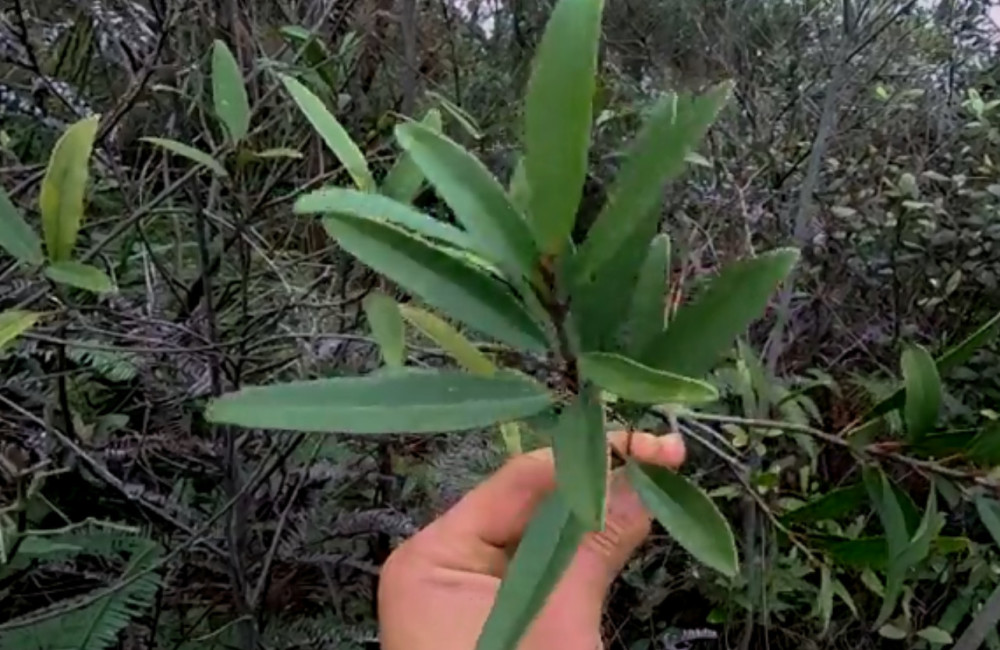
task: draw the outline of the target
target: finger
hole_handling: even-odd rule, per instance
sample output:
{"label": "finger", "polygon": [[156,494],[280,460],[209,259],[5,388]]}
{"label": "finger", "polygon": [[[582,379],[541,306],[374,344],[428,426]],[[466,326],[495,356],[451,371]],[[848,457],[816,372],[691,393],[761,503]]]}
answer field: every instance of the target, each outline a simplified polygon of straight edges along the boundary
{"label": "finger", "polygon": [[[497,547],[509,547],[520,539],[536,508],[555,486],[555,471],[551,449],[546,448],[515,457],[490,478],[475,489],[439,520],[440,525],[455,528],[455,534],[474,534],[485,543]],[[677,468],[684,461],[685,451],[683,441],[678,435],[657,436],[651,433],[618,431],[609,436],[610,443],[623,454],[627,453],[638,462]]]}

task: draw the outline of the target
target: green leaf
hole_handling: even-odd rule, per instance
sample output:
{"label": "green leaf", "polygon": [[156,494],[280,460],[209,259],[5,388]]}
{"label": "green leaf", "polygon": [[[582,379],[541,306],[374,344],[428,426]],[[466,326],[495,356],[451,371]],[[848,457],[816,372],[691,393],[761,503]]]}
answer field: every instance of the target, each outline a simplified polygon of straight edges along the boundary
{"label": "green leaf", "polygon": [[718,358],[747,327],[753,320],[762,314],[773,291],[787,275],[798,258],[798,250],[785,248],[775,250],[757,257],[736,262],[727,266],[698,297],[679,309],[666,330],[653,341],[642,358],[651,366],[689,376],[701,376],[709,371]]}
{"label": "green leaf", "polygon": [[1000,465],[1000,421],[994,421],[984,425],[971,441],[966,452],[967,456],[975,462],[990,467]]}
{"label": "green leaf", "polygon": [[883,637],[892,640],[903,640],[908,636],[906,631],[894,625],[888,623],[878,627],[878,634]]}
{"label": "green leaf", "polygon": [[253,152],[253,157],[261,160],[280,159],[301,159],[305,157],[301,152],[295,149],[286,147],[276,147],[257,152]]}
{"label": "green leaf", "polygon": [[625,470],[631,484],[647,508],[673,538],[699,561],[729,577],[734,577],[739,571],[738,559],[732,530],[711,499],[700,489],[678,474],[666,469],[649,465],[641,465],[629,460]]}
{"label": "green leaf", "polygon": [[223,41],[215,40],[213,45],[212,64],[212,82],[214,106],[216,114],[225,127],[232,143],[237,144],[247,136],[250,123],[250,106],[240,67],[234,55]]}
{"label": "green leaf", "polygon": [[285,75],[278,75],[284,86],[299,108],[330,150],[345,167],[358,189],[366,192],[375,191],[376,185],[363,153],[344,128],[326,107],[321,99],[295,78]]}
{"label": "green leaf", "polygon": [[1000,502],[983,496],[976,497],[976,506],[980,519],[993,539],[995,544],[1000,548]]}
{"label": "green leaf", "polygon": [[396,126],[397,141],[410,155],[439,195],[449,206],[476,243],[476,248],[486,257],[517,274],[527,277],[534,270],[537,252],[527,223],[509,200],[504,189],[479,160],[456,143],[426,127],[413,122]]}
{"label": "green leaf", "polygon": [[79,121],[70,126],[58,140],[51,154],[45,175],[42,181],[39,199],[43,230],[48,257],[52,262],[70,259],[84,215],[84,203],[89,174],[89,161],[96,136],[100,117],[95,115]]}
{"label": "green leaf", "polygon": [[821,582],[819,591],[817,604],[820,616],[822,633],[826,633],[832,620],[834,588],[830,568],[825,564],[820,566],[821,574]]}
{"label": "green leaf", "polygon": [[618,337],[622,326],[622,314],[628,313],[644,257],[633,253],[637,250],[647,250],[651,240],[656,233],[660,217],[652,212],[649,218],[631,237],[627,245],[620,250],[612,261],[602,267],[595,276],[585,278],[571,285],[571,309],[573,320],[579,335],[581,347],[586,350],[617,351],[622,349],[621,342]]}
{"label": "green leaf", "polygon": [[787,513],[781,517],[781,521],[786,524],[797,523],[807,523],[825,520],[835,520],[845,516],[857,510],[867,498],[868,493],[864,484],[859,482],[852,485],[834,489],[810,501],[801,507]]}
{"label": "green leaf", "polygon": [[573,226],[585,179],[587,167],[603,0],[560,0],[553,10],[536,53],[526,98],[525,155],[526,172],[531,192],[530,218],[541,252],[556,255],[566,242]]}
{"label": "green leaf", "polygon": [[362,377],[342,377],[247,388],[211,401],[206,414],[209,421],[256,428],[317,432],[338,432],[362,434],[448,432],[489,426],[498,422],[526,417],[546,409],[550,404],[550,396],[544,387],[524,377],[508,374],[488,378],[455,371],[432,371],[404,369],[395,372]]}
{"label": "green leaf", "polygon": [[0,351],[12,341],[29,329],[41,318],[42,314],[36,312],[14,309],[10,309],[0,313]]}
{"label": "green leaf", "polygon": [[610,190],[608,199],[580,249],[575,265],[575,272],[579,277],[592,274],[615,254],[641,222],[661,202],[664,183],[679,174],[685,168],[685,156],[702,138],[728,99],[732,84],[727,82],[718,85],[700,97],[678,97],[672,94],[665,96],[657,103],[645,125],[633,144],[623,166]]}
{"label": "green leaf", "polygon": [[472,373],[484,376],[493,376],[497,370],[494,364],[462,334],[448,323],[434,314],[410,305],[400,305],[399,310],[403,317],[430,339],[434,341],[462,367]]}
{"label": "green leaf", "polygon": [[473,248],[473,244],[467,233],[404,204],[381,195],[342,188],[328,187],[301,196],[294,205],[294,212],[301,214],[341,214],[395,224],[422,236],[441,241],[461,249]]}
{"label": "green leaf", "polygon": [[336,215],[324,219],[325,227],[344,249],[375,270],[421,298],[432,306],[487,335],[518,348],[540,353],[546,349],[545,335],[511,291],[502,283],[418,238],[390,225],[346,215]]}
{"label": "green leaf", "polygon": [[331,55],[324,43],[306,28],[296,25],[286,25],[279,30],[287,39],[300,47],[302,59],[310,68],[316,71],[330,92],[334,92],[338,86],[336,61]]}
{"label": "green leaf", "polygon": [[[945,375],[951,370],[965,363],[977,349],[985,344],[1000,331],[1000,311],[975,331],[956,345],[949,349],[936,360],[936,365],[939,375]],[[905,388],[901,387],[873,406],[863,418],[863,424],[851,431],[856,432],[876,418],[904,406]]]}
{"label": "green leaf", "polygon": [[99,294],[114,291],[114,285],[109,276],[102,270],[93,266],[71,260],[51,263],[44,268],[44,274],[50,279],[58,283]]}
{"label": "green leaf", "polygon": [[[404,150],[400,155],[382,182],[381,190],[382,194],[400,202],[408,204],[413,202],[421,192],[425,178],[423,173],[413,160],[409,153]],[[430,109],[421,122],[434,132],[441,132],[442,128],[441,113],[436,109]]]}
{"label": "green leaf", "polygon": [[511,650],[516,647],[574,557],[586,531],[562,500],[561,493],[557,492],[550,495],[537,509],[517,547],[517,551],[507,569],[493,605],[477,643],[476,650]]}
{"label": "green leaf", "polygon": [[379,345],[383,361],[388,367],[399,368],[405,366],[405,341],[404,328],[399,305],[389,296],[380,292],[372,292],[363,301],[363,307],[371,329],[373,336]]}
{"label": "green leaf", "polygon": [[666,304],[669,291],[669,274],[671,250],[671,243],[668,235],[660,234],[652,240],[643,265],[640,270],[633,295],[627,328],[628,342],[627,350],[631,356],[639,356],[655,337],[665,329]]}
{"label": "green leaf", "polygon": [[139,139],[162,148],[170,152],[181,156],[199,165],[204,166],[217,175],[224,178],[229,176],[227,172],[220,162],[215,159],[209,154],[196,148],[174,140],[154,137],[144,137]]}
{"label": "green leaf", "polygon": [[518,156],[514,169],[509,180],[508,193],[511,202],[519,212],[527,215],[530,208],[530,196],[531,192],[527,177],[523,156]]}
{"label": "green leaf", "polygon": [[582,354],[579,359],[580,368],[584,377],[591,380],[604,389],[626,400],[642,403],[657,404],[673,403],[678,404],[705,403],[718,399],[718,393],[714,386],[702,381],[651,368],[625,357],[611,353],[596,352]]}
{"label": "green leaf", "polygon": [[30,266],[40,265],[44,260],[39,237],[27,223],[2,187],[0,187],[0,246],[18,261]]}
{"label": "green leaf", "polygon": [[443,95],[434,91],[428,90],[425,94],[450,116],[469,136],[476,140],[482,139],[483,135],[475,119],[466,111]]}
{"label": "green leaf", "polygon": [[937,627],[930,626],[917,631],[917,636],[932,643],[939,644],[950,644],[954,641],[951,635],[946,631]]}
{"label": "green leaf", "polygon": [[880,519],[885,532],[888,548],[888,565],[884,598],[875,624],[876,628],[886,622],[893,612],[901,595],[907,567],[900,561],[909,545],[910,540],[902,510],[887,477],[880,471],[866,468],[864,472],[864,481],[870,495],[874,508]]}
{"label": "green leaf", "polygon": [[556,483],[570,509],[588,530],[600,530],[604,529],[608,466],[608,445],[604,427],[604,419],[602,405],[593,387],[586,387],[573,401],[565,405],[551,434],[556,471]]}
{"label": "green leaf", "polygon": [[934,361],[926,349],[918,345],[910,345],[903,351],[901,365],[905,389],[904,413],[908,436],[911,441],[919,440],[935,427],[938,417],[941,400],[941,388],[940,381]]}

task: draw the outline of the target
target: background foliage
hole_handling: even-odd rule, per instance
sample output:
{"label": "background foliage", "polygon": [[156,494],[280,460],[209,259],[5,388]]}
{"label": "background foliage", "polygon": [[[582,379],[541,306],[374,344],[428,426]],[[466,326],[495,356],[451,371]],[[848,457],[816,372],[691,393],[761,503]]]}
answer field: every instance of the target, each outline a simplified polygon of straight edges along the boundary
{"label": "background foliage", "polygon": [[[455,353],[417,321],[402,351],[381,350],[369,298],[376,290],[405,299],[395,286],[344,253],[314,220],[291,213],[299,194],[326,185],[391,186],[395,198],[447,219],[449,211],[434,193],[390,173],[401,154],[392,129],[407,115],[433,123],[478,155],[501,180],[515,177],[524,117],[516,102],[551,8],[548,3],[428,0],[159,2],[13,0],[0,12],[0,166],[9,206],[0,199],[0,226],[7,238],[14,210],[46,238],[49,263],[20,230],[21,247],[0,256],[0,427],[3,509],[0,578],[0,648],[375,647],[374,596],[379,566],[394,546],[504,459],[504,447],[496,433],[377,439],[234,429],[204,421],[207,399],[247,384],[367,373],[388,353],[429,368],[446,367]],[[972,352],[946,364],[940,356],[1000,312],[1000,237],[995,27],[983,2],[623,0],[607,3],[594,101],[596,123],[577,229],[596,220],[632,135],[665,91],[701,91],[729,78],[733,96],[680,177],[662,192],[660,230],[670,233],[670,305],[689,304],[725,264],[786,244],[803,249],[799,266],[766,311],[708,376],[724,399],[700,418],[645,414],[646,427],[681,428],[693,453],[687,474],[708,490],[736,530],[742,569],[732,580],[693,563],[670,538],[656,535],[628,569],[607,607],[608,648],[809,647],[998,647],[1000,508],[996,505],[1000,438],[1000,365],[989,327]],[[96,124],[83,223],[70,253],[51,254],[43,186],[50,155],[70,124]],[[905,382],[908,396],[940,374],[941,414],[876,407]],[[297,84],[314,94],[345,127],[341,139],[320,138],[295,100]],[[249,126],[218,96],[240,97],[213,72],[227,66],[244,77]],[[503,360],[531,371],[532,358]]]}

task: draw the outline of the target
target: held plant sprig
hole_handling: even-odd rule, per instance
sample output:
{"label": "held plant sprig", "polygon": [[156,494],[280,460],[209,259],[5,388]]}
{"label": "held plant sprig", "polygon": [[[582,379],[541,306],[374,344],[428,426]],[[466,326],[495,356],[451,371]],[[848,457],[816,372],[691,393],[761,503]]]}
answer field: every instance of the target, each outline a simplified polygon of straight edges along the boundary
{"label": "held plant sprig", "polygon": [[[701,379],[764,307],[797,258],[797,251],[784,249],[742,261],[724,270],[698,297],[665,322],[669,239],[657,233],[661,187],[683,170],[684,162],[726,101],[730,85],[722,84],[697,97],[673,93],[658,101],[631,147],[598,218],[578,250],[570,241],[587,167],[602,0],[559,0],[536,55],[526,99],[524,162],[509,191],[471,153],[441,134],[435,120],[399,125],[395,133],[404,153],[389,179],[407,173],[407,193],[376,186],[363,159],[322,101],[291,77],[281,81],[333,152],[350,170],[357,189],[325,188],[301,197],[295,206],[298,213],[323,215],[323,226],[342,248],[440,313],[482,335],[529,355],[550,355],[557,380],[544,384],[516,370],[500,368],[445,320],[411,305],[401,307],[386,296],[371,297],[365,305],[387,367],[369,376],[323,379],[244,389],[211,402],[206,415],[212,421],[259,428],[368,434],[444,432],[501,425],[505,440],[516,448],[514,423],[530,418],[552,436],[558,488],[537,511],[510,565],[478,644],[478,650],[514,649],[563,572],[585,533],[604,526],[608,454],[603,397],[639,404],[702,404],[718,398],[715,387]],[[738,572],[737,552],[730,527],[704,492],[676,473],[628,462],[625,473],[645,504],[672,536],[698,560],[730,577]],[[456,358],[461,370],[425,371],[405,366],[406,322]],[[407,205],[425,179],[454,213],[458,226],[441,221]]]}

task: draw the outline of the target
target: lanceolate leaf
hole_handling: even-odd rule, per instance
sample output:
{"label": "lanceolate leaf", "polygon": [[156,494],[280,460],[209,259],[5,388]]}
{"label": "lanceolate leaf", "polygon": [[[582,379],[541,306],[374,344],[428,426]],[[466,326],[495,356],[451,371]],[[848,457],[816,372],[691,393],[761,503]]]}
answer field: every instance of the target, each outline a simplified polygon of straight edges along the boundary
{"label": "lanceolate leaf", "polygon": [[404,327],[400,311],[400,306],[388,295],[378,292],[373,292],[364,299],[363,305],[373,336],[378,343],[384,363],[390,367],[398,368],[403,367],[405,360],[405,342]]}
{"label": "lanceolate leaf", "polygon": [[976,500],[976,506],[980,519],[990,534],[995,544],[1000,548],[1000,502],[980,495]]}
{"label": "lanceolate leaf", "polygon": [[534,268],[537,254],[533,239],[527,223],[510,202],[504,189],[479,160],[450,139],[420,124],[410,123],[397,126],[396,133],[399,143],[410,155],[437,192],[449,206],[475,242],[477,249],[494,262],[522,276],[528,276]]}
{"label": "lanceolate leaf", "polygon": [[[965,363],[977,349],[984,345],[1000,331],[1000,311],[975,331],[956,345],[949,349],[936,360],[936,367],[940,375],[945,375],[951,370]],[[905,387],[901,387],[888,397],[877,403],[863,418],[863,423],[868,423],[872,420],[903,406],[905,397]]]}
{"label": "lanceolate leaf", "polygon": [[372,192],[376,186],[363,153],[344,128],[327,108],[321,99],[296,79],[286,75],[280,75],[281,81],[302,112],[330,150],[345,167],[359,190]]}
{"label": "lanceolate leaf", "polygon": [[344,249],[378,272],[420,297],[430,305],[484,333],[510,345],[535,352],[546,350],[545,334],[509,289],[498,281],[422,240],[390,225],[346,215],[336,215],[324,219],[325,227]]}
{"label": "lanceolate leaf", "polygon": [[409,305],[400,305],[399,310],[404,318],[429,338],[434,341],[460,365],[470,372],[484,376],[490,376],[496,373],[496,366],[463,335],[448,323],[431,312]]}
{"label": "lanceolate leaf", "polygon": [[[382,182],[381,191],[386,196],[403,203],[410,203],[419,195],[425,179],[423,174],[408,152],[404,151],[400,155]],[[442,128],[441,113],[436,109],[430,109],[422,121],[425,126],[435,132],[440,132]]]}
{"label": "lanceolate leaf", "polygon": [[557,485],[570,509],[588,530],[599,530],[604,528],[608,465],[608,452],[602,407],[593,387],[585,387],[581,394],[563,408],[555,428],[551,433],[556,472]]}
{"label": "lanceolate leaf", "polygon": [[205,166],[217,175],[224,178],[229,176],[222,164],[216,160],[209,154],[196,148],[174,140],[154,137],[143,137],[141,140],[160,147],[170,152],[181,156],[199,165]]}
{"label": "lanceolate leaf", "polygon": [[812,500],[801,507],[786,514],[781,517],[782,523],[812,522],[838,519],[854,512],[867,500],[868,492],[864,484],[859,482],[852,485],[834,489]]}
{"label": "lanceolate leaf", "polygon": [[597,352],[580,355],[579,363],[583,376],[609,392],[627,400],[641,403],[656,404],[672,403],[679,404],[704,403],[718,399],[718,392],[712,385],[702,381],[654,369],[617,354]]}
{"label": "lanceolate leaf", "polygon": [[678,474],[660,467],[639,464],[629,460],[625,470],[631,484],[646,507],[674,539],[698,560],[729,577],[735,576],[739,570],[738,560],[733,533],[725,519],[711,500],[703,491]]}
{"label": "lanceolate leaf", "polygon": [[84,214],[84,199],[89,176],[89,162],[100,118],[95,115],[72,124],[57,142],[51,154],[45,176],[42,181],[39,200],[43,229],[48,257],[52,262],[70,259]]}
{"label": "lanceolate leaf", "polygon": [[941,388],[940,381],[934,361],[926,349],[917,345],[910,345],[902,353],[901,363],[905,392],[904,413],[908,438],[912,441],[918,441],[934,428],[938,417],[941,400]]}
{"label": "lanceolate leaf", "polygon": [[41,241],[33,229],[29,226],[2,187],[0,187],[0,246],[15,259],[27,265],[36,266],[45,261],[41,248]]}
{"label": "lanceolate leaf", "polygon": [[572,229],[585,178],[592,120],[592,109],[603,0],[560,0],[553,10],[535,57],[526,99],[525,160],[528,183],[531,188],[530,217],[539,246],[544,254],[559,253]]}
{"label": "lanceolate leaf", "polygon": [[53,263],[45,267],[44,274],[52,280],[56,282],[95,293],[107,293],[114,289],[113,283],[104,271],[96,267],[71,260]]}
{"label": "lanceolate leaf", "polygon": [[985,425],[975,436],[969,444],[966,454],[970,459],[979,464],[990,467],[1000,465],[1000,421],[993,421]]}
{"label": "lanceolate leaf", "polygon": [[33,326],[41,316],[39,313],[14,309],[0,312],[0,349],[2,349],[8,344]]}
{"label": "lanceolate leaf", "polygon": [[301,26],[295,25],[288,25],[279,30],[283,36],[300,47],[300,51],[304,61],[308,66],[316,71],[331,93],[337,89],[337,61],[330,53],[323,42],[313,33]]}
{"label": "lanceolate leaf", "polygon": [[798,258],[798,251],[793,249],[779,249],[754,258],[739,261],[726,267],[694,301],[680,308],[670,323],[668,329],[651,343],[642,358],[651,366],[689,376],[701,376],[708,372],[719,357],[747,327],[751,322],[762,314],[772,293],[789,272]]}
{"label": "lanceolate leaf", "polygon": [[621,315],[628,312],[643,260],[642,255],[636,255],[634,251],[646,250],[658,227],[659,215],[651,212],[646,221],[630,236],[629,241],[618,252],[610,262],[602,266],[595,275],[584,278],[572,286],[572,313],[580,338],[582,347],[589,350],[618,351],[622,347],[617,337],[622,323]]}
{"label": "lanceolate leaf", "polygon": [[217,39],[213,44],[212,67],[212,77],[213,97],[216,114],[225,127],[230,139],[234,143],[239,143],[248,133],[250,121],[250,108],[241,70],[235,57],[225,43]]}
{"label": "lanceolate leaf", "polygon": [[410,206],[381,195],[342,188],[330,187],[318,190],[302,196],[295,202],[294,211],[300,214],[342,214],[379,221],[385,221],[401,226],[422,236],[441,241],[462,249],[470,249],[474,245],[466,232],[418,211]]}
{"label": "lanceolate leaf", "polygon": [[664,330],[665,320],[666,299],[669,292],[668,276],[670,264],[671,246],[669,235],[661,234],[652,240],[636,284],[627,325],[627,349],[631,357],[640,355],[654,338]]}
{"label": "lanceolate leaf", "polygon": [[508,192],[511,202],[522,214],[527,214],[530,209],[530,189],[528,182],[523,156],[519,156],[509,181]]}
{"label": "lanceolate leaf", "polygon": [[497,596],[476,646],[476,650],[513,650],[545,603],[574,556],[586,530],[564,503],[560,492],[551,495],[538,507],[519,544],[498,591]]}
{"label": "lanceolate leaf", "polygon": [[887,478],[881,471],[866,469],[864,473],[864,481],[872,500],[873,506],[882,523],[888,547],[888,560],[884,598],[875,625],[876,629],[887,621],[895,609],[903,588],[907,568],[901,561],[910,541],[901,507]]}
{"label": "lanceolate leaf", "polygon": [[612,257],[638,225],[661,201],[663,184],[684,170],[686,153],[699,142],[728,98],[732,84],[723,83],[698,98],[669,95],[661,99],[654,108],[645,126],[636,139],[610,191],[608,200],[591,229],[577,257],[575,272],[579,277],[589,275]]}
{"label": "lanceolate leaf", "polygon": [[248,427],[313,432],[340,432],[361,434],[446,432],[490,426],[498,422],[530,416],[550,406],[550,396],[545,389],[529,379],[509,374],[488,378],[452,371],[403,370],[392,373],[361,377],[343,377],[248,388],[216,399],[209,406],[205,416],[211,421]]}

